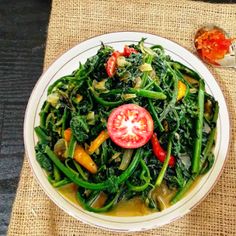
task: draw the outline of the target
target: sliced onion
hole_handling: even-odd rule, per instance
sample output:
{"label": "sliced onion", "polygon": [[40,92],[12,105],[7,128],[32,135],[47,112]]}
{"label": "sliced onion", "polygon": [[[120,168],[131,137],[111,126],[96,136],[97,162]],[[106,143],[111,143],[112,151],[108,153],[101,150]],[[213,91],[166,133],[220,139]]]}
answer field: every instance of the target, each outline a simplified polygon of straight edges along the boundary
{"label": "sliced onion", "polygon": [[54,153],[59,157],[65,158],[65,154],[67,149],[67,142],[63,139],[59,139],[54,146]]}
{"label": "sliced onion", "polygon": [[136,89],[141,88],[142,81],[141,77],[136,77],[134,81],[134,88],[138,88]]}
{"label": "sliced onion", "polygon": [[121,154],[121,152],[117,152],[110,158],[109,163],[110,163],[114,160],[116,160]]}
{"label": "sliced onion", "polygon": [[157,196],[156,199],[159,204],[160,209],[161,211],[169,207],[169,203],[168,202],[165,198],[166,197],[161,196]]}
{"label": "sliced onion", "polygon": [[195,79],[186,75],[184,75],[184,79],[189,83],[193,85],[196,84],[200,83]]}
{"label": "sliced onion", "polygon": [[188,154],[186,153],[187,154],[183,154],[179,157],[182,163],[185,167],[187,169],[189,169],[191,166],[191,160]]}
{"label": "sliced onion", "polygon": [[88,124],[93,125],[95,124],[95,115],[94,111],[91,111],[87,114],[86,119],[88,122]]}
{"label": "sliced onion", "polygon": [[175,195],[176,191],[175,189],[169,189],[165,182],[162,182],[162,184],[151,191],[149,192],[151,192],[149,196],[150,197],[155,201],[157,205],[160,209],[161,210],[163,210],[169,207],[170,205],[170,201],[174,195]]}
{"label": "sliced onion", "polygon": [[213,106],[211,101],[209,99],[205,102],[204,107],[204,111],[206,115],[207,113],[209,117],[212,113],[212,106]]}
{"label": "sliced onion", "polygon": [[211,130],[210,126],[206,123],[204,123],[203,130],[204,132],[209,133]]}
{"label": "sliced onion", "polygon": [[197,89],[196,88],[192,88],[189,90],[191,94],[197,93]]}
{"label": "sliced onion", "polygon": [[142,53],[147,54],[154,56],[158,55],[150,48],[144,46],[144,42],[141,42],[140,45],[140,49]]}
{"label": "sliced onion", "polygon": [[133,153],[133,149],[126,149],[124,152],[121,163],[119,167],[120,170],[125,170],[128,166],[131,160],[132,155]]}
{"label": "sliced onion", "polygon": [[95,208],[99,208],[103,207],[108,198],[107,194],[103,193],[105,192],[100,192],[98,196],[97,196],[95,200],[91,205],[91,207]]}

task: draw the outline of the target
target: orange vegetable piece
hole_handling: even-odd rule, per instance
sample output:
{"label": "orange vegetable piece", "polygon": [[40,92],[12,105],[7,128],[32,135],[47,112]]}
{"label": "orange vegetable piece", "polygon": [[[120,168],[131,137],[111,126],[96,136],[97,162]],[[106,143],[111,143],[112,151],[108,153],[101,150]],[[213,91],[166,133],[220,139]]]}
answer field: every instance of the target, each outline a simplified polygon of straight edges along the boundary
{"label": "orange vegetable piece", "polygon": [[74,153],[73,159],[89,171],[90,173],[95,174],[97,171],[97,166],[96,164],[84,149],[82,146],[78,145],[76,145]]}
{"label": "orange vegetable piece", "polygon": [[187,87],[183,82],[179,81],[178,82],[178,88],[177,101],[178,101],[184,97],[186,92]]}
{"label": "orange vegetable piece", "polygon": [[70,141],[72,134],[71,128],[67,128],[64,132],[64,138],[68,143]]}
{"label": "orange vegetable piece", "polygon": [[109,138],[109,135],[107,131],[103,130],[98,136],[97,138],[92,141],[88,150],[88,151],[90,155],[94,153],[99,146],[107,139]]}

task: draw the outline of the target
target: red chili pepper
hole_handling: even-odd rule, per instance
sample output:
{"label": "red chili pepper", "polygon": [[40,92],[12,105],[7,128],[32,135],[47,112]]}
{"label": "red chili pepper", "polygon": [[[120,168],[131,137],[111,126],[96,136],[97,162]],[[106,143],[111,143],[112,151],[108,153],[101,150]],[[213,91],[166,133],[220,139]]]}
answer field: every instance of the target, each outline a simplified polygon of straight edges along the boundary
{"label": "red chili pepper", "polygon": [[[167,154],[165,150],[164,151],[162,147],[161,147],[157,137],[157,135],[158,134],[154,133],[151,139],[152,147],[154,154],[160,162],[164,163],[166,157],[166,153]],[[168,165],[171,167],[173,167],[175,164],[175,157],[171,155],[170,158]]]}
{"label": "red chili pepper", "polygon": [[114,51],[112,54],[112,56],[114,56],[117,60],[118,57],[123,55],[123,53],[118,51]]}
{"label": "red chili pepper", "polygon": [[111,56],[108,60],[106,64],[106,71],[109,77],[113,77],[115,73],[116,67],[117,58],[120,56],[123,56],[128,57],[132,54],[130,53],[139,53],[133,48],[131,48],[127,46],[124,47],[124,52],[114,51]]}
{"label": "red chili pepper", "polygon": [[106,71],[109,77],[112,77],[114,75],[115,71],[116,64],[116,60],[115,56],[111,56],[108,60],[106,64]]}
{"label": "red chili pepper", "polygon": [[113,77],[115,73],[116,65],[117,58],[123,54],[118,51],[114,51],[111,56],[108,60],[106,64],[106,71],[109,77]]}
{"label": "red chili pepper", "polygon": [[129,57],[132,53],[137,54],[138,53],[137,50],[136,50],[133,48],[131,48],[127,46],[126,47],[125,45],[123,54],[125,57]]}

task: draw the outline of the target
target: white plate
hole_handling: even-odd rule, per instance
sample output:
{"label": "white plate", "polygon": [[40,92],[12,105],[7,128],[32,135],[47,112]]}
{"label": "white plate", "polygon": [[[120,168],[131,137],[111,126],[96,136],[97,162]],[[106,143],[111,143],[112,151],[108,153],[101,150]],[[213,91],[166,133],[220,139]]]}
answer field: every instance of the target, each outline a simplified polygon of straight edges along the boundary
{"label": "white plate", "polygon": [[[39,183],[50,199],[66,212],[76,218],[86,223],[106,229],[117,231],[136,231],[145,230],[164,225],[173,221],[189,212],[194,207],[207,195],[214,185],[221,174],[225,162],[229,144],[230,132],[229,117],[225,99],[219,86],[213,76],[202,62],[194,55],[179,45],[171,41],[161,37],[145,33],[137,32],[116,32],[95,37],[87,40],[79,44],[68,51],[55,61],[41,77],[37,83],[30,97],[25,116],[24,127],[24,137],[25,147],[29,161],[35,176]],[[206,174],[192,191],[183,199],[171,207],[163,211],[140,217],[113,217],[89,212],[74,204],[66,199],[53,188],[48,181],[42,169],[36,161],[34,147],[37,141],[33,128],[39,124],[39,113],[42,105],[45,99],[48,86],[61,77],[70,73],[78,67],[80,62],[84,63],[88,57],[95,55],[102,43],[113,46],[116,49],[121,50],[125,44],[137,43],[142,38],[146,38],[146,45],[150,46],[158,44],[162,45],[167,53],[174,59],[197,71],[206,82],[206,89],[219,103],[220,108],[219,117],[217,124],[217,136],[216,145],[214,151],[216,158],[215,162],[211,170]]]}

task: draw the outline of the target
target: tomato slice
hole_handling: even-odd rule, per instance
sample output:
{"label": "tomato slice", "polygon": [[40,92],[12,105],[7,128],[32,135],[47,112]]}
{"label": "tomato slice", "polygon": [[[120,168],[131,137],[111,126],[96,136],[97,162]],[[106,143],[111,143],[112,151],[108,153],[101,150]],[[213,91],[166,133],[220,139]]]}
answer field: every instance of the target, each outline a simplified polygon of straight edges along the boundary
{"label": "tomato slice", "polygon": [[123,148],[137,148],[142,146],[146,144],[149,140],[153,134],[154,126],[152,118],[149,112],[145,109],[135,104],[125,104],[114,109],[110,115],[108,119],[107,130],[108,128],[108,133],[112,141],[119,146]]}

